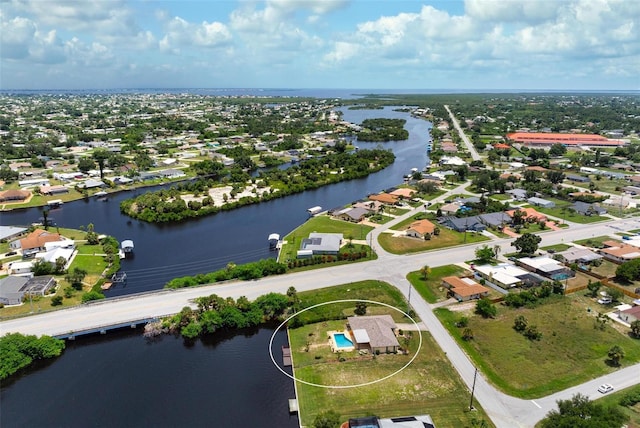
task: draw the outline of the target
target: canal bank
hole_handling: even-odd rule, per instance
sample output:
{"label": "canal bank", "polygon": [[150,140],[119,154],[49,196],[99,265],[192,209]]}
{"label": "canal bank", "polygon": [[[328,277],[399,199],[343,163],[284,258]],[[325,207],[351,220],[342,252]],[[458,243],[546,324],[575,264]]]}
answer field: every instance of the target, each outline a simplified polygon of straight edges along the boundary
{"label": "canal bank", "polygon": [[[224,267],[230,262],[238,264],[274,257],[267,240],[270,233],[279,233],[282,237],[308,219],[307,208],[315,206],[330,208],[341,206],[398,184],[411,168],[420,168],[427,164],[426,146],[429,139],[430,122],[412,117],[409,113],[394,111],[389,106],[381,110],[343,110],[345,120],[360,124],[364,119],[381,117],[405,119],[409,140],[384,143],[356,143],[363,148],[380,146],[392,150],[397,160],[389,167],[365,178],[338,183],[284,198],[219,213],[213,216],[176,224],[151,224],[132,219],[120,213],[119,205],[122,200],[135,196],[152,189],[140,189],[111,195],[106,203],[93,198],[67,203],[51,211],[50,216],[59,226],[78,228],[92,222],[96,230],[115,237],[119,240],[130,239],[136,243],[136,252],[132,258],[123,260],[122,268],[127,274],[127,282],[113,287],[105,293],[109,297],[159,289],[172,278],[213,271]],[[37,222],[42,215],[39,208],[0,213],[0,225],[22,225]]]}

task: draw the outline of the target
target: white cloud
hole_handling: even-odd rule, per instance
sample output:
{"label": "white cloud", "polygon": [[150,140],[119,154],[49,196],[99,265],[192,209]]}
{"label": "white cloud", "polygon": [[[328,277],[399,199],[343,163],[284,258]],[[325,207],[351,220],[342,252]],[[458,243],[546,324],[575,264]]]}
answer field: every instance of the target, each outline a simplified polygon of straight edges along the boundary
{"label": "white cloud", "polygon": [[219,22],[204,22],[197,24],[189,22],[179,17],[175,17],[167,23],[167,32],[160,42],[160,46],[161,50],[175,53],[179,52],[181,48],[201,47],[208,48],[215,48],[227,45],[232,39],[231,33],[225,25]]}
{"label": "white cloud", "polygon": [[0,49],[3,57],[13,59],[21,59],[29,56],[29,47],[37,30],[35,23],[28,19],[20,17],[16,17],[10,20],[2,20],[0,23],[0,31],[3,35],[0,38]]}

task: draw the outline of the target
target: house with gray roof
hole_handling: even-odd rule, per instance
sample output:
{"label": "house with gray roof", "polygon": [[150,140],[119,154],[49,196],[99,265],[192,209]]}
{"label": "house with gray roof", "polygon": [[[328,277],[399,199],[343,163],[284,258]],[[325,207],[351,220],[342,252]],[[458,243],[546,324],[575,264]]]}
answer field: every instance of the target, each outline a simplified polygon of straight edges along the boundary
{"label": "house with gray roof", "polygon": [[603,256],[585,248],[579,248],[573,247],[558,253],[554,256],[565,263],[569,264],[574,263],[580,263],[587,264],[597,260],[601,260]]}
{"label": "house with gray roof", "polygon": [[460,218],[452,216],[446,216],[438,219],[438,222],[445,227],[452,229],[459,232],[469,231],[473,231],[480,232],[486,230],[486,225],[481,221],[480,216],[473,216]]}
{"label": "house with gray roof", "polygon": [[576,201],[571,207],[579,214],[588,216],[595,215],[602,215],[607,213],[606,209],[594,203],[588,203],[580,201]]}
{"label": "house with gray roof", "polygon": [[518,200],[523,201],[527,199],[527,191],[524,189],[517,188],[515,189],[508,190],[504,193],[507,193],[511,195],[515,200]]}
{"label": "house with gray roof", "polygon": [[19,236],[23,233],[27,231],[27,228],[22,227],[8,226],[0,226],[0,240],[9,240],[15,238]]}
{"label": "house with gray roof", "polygon": [[377,315],[371,316],[348,317],[348,328],[350,329],[355,340],[357,349],[367,349],[371,352],[378,353],[396,353],[400,345],[396,336],[397,328],[395,323],[390,315]]}
{"label": "house with gray roof", "polygon": [[4,278],[0,279],[0,303],[7,305],[13,305],[20,304],[25,293],[20,291],[28,281],[29,279],[25,277],[11,275]]}
{"label": "house with gray roof", "polygon": [[[309,233],[309,237],[302,240],[301,246],[298,255],[301,256],[307,255],[310,250],[312,255],[338,255],[343,239],[343,234],[339,233],[314,233]],[[301,252],[305,253],[300,254]]]}
{"label": "house with gray roof", "polygon": [[567,174],[564,179],[574,182],[584,183],[588,183],[591,181],[589,177],[580,176],[580,175],[571,174]]}
{"label": "house with gray roof", "polygon": [[555,203],[552,201],[537,197],[532,197],[527,199],[527,202],[532,205],[541,207],[546,208],[551,208],[555,207]]}
{"label": "house with gray roof", "polygon": [[355,222],[359,222],[364,219],[366,215],[370,214],[370,210],[362,207],[349,207],[351,208],[346,208],[339,211],[333,213],[334,217],[338,218],[345,221]]}
{"label": "house with gray roof", "polygon": [[500,228],[506,225],[510,225],[512,222],[512,218],[504,212],[496,212],[494,213],[488,213],[479,215],[480,221],[489,227]]}

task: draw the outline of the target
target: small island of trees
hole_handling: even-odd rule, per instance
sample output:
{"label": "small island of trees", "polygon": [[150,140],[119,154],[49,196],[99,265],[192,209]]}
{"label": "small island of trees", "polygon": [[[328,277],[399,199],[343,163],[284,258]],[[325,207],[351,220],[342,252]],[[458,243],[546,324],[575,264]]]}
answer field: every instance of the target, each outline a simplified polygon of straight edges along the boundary
{"label": "small island of trees", "polygon": [[377,118],[375,119],[365,119],[361,125],[363,129],[358,133],[358,140],[366,142],[381,142],[405,140],[408,139],[409,133],[404,127],[406,120],[402,119],[395,119]]}
{"label": "small island of trees", "polygon": [[[255,179],[238,167],[227,169],[219,162],[210,160],[195,163],[192,167],[200,177],[196,180],[182,183],[169,189],[146,193],[135,198],[122,201],[120,207],[121,211],[130,217],[149,222],[174,222],[214,214],[222,210],[227,210],[317,188],[342,181],[365,177],[386,167],[394,162],[395,156],[391,151],[380,149],[370,149],[351,153],[341,152],[308,159],[285,170],[276,169],[262,172]],[[217,203],[211,196],[213,189],[226,186],[230,189],[223,194],[223,200]]]}

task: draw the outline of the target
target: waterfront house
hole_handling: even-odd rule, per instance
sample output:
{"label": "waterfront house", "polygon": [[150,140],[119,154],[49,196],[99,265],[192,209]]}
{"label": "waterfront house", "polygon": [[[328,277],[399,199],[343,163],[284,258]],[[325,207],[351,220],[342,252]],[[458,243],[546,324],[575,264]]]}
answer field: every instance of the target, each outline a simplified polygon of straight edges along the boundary
{"label": "waterfront house", "polygon": [[411,189],[407,188],[400,188],[393,190],[390,194],[399,198],[400,199],[410,199],[416,191],[416,190]]}
{"label": "waterfront house", "polygon": [[383,203],[383,204],[394,205],[397,203],[399,198],[397,196],[386,193],[380,193],[378,194],[373,194],[368,196],[368,199],[372,201],[377,201]]}
{"label": "waterfront house", "polygon": [[358,208],[353,207],[349,207],[333,213],[334,217],[342,220],[356,223],[362,221],[370,212],[369,210],[360,207]]}
{"label": "waterfront house", "polygon": [[25,238],[11,242],[9,246],[13,249],[21,249],[24,256],[29,256],[46,249],[45,244],[49,242],[65,241],[67,239],[56,233],[52,233],[42,229],[36,229],[25,237]]}
{"label": "waterfront house", "polygon": [[371,416],[352,418],[342,425],[342,427],[353,428],[436,428],[430,415],[416,415],[414,416],[406,416],[387,418],[381,419],[375,416]]}
{"label": "waterfront house", "polygon": [[67,187],[60,185],[55,185],[53,186],[42,186],[40,189],[41,194],[46,195],[53,195],[64,194],[69,192],[69,189]]}
{"label": "waterfront house", "polygon": [[390,315],[376,315],[370,316],[347,317],[348,327],[350,329],[355,340],[356,348],[359,350],[365,349],[373,353],[396,353],[399,347],[399,343],[396,336],[397,332],[397,328],[395,323]]}
{"label": "waterfront house", "polygon": [[338,254],[343,241],[343,234],[339,233],[310,233],[308,238],[303,239],[301,244],[300,251],[298,251],[298,256],[303,257],[311,255],[336,255]]}
{"label": "waterfront house", "polygon": [[23,227],[7,226],[0,226],[0,240],[9,240],[18,237],[23,233],[28,230]]}
{"label": "waterfront house", "polygon": [[10,190],[0,191],[0,202],[19,202],[24,201],[31,196],[31,192],[27,190],[8,189]]}

